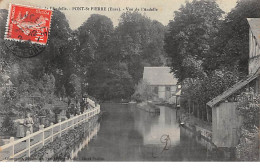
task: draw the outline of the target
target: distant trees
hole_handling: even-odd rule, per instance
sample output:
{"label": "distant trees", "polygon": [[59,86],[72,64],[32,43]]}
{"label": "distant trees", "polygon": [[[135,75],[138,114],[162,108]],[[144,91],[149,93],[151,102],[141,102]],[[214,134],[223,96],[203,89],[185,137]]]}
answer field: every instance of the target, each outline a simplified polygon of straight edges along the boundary
{"label": "distant trees", "polygon": [[111,20],[105,16],[94,14],[85,22],[80,26],[76,32],[80,43],[80,59],[87,58],[78,64],[85,64],[87,69],[86,77],[88,81],[88,90],[90,94],[104,100],[119,99],[125,99],[130,98],[134,91],[134,87],[142,77],[143,69],[144,65],[151,66],[157,66],[165,63],[165,54],[163,48],[165,28],[162,24],[156,21],[153,21],[146,17],[138,13],[130,13],[128,12],[121,15],[118,27],[114,28]]}
{"label": "distant trees", "polygon": [[163,49],[165,28],[162,24],[157,21],[153,21],[137,12],[129,13],[131,12],[126,12],[121,15],[118,27],[116,28],[115,32],[119,42],[119,47],[120,61],[126,62],[129,68],[129,72],[133,79],[134,83],[138,83],[142,76],[143,68],[145,66],[159,66],[165,64],[165,54]]}

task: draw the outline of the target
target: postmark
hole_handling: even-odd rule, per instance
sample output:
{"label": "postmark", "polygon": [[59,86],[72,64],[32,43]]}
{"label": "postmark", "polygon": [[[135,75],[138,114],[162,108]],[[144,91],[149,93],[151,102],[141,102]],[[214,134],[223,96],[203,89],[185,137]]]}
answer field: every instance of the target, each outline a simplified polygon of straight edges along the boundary
{"label": "postmark", "polygon": [[22,5],[10,4],[9,9],[5,34],[5,40],[17,41],[21,42],[28,41],[32,43],[43,45],[46,45],[48,39],[51,22],[52,10],[38,8],[25,6]]}
{"label": "postmark", "polygon": [[32,43],[29,41],[20,42],[14,41],[5,40],[4,43],[6,48],[15,56],[22,58],[29,58],[34,57],[38,55],[43,52],[46,47],[46,45],[41,45],[33,43]]}
{"label": "postmark", "polygon": [[28,58],[36,56],[43,52],[47,45],[49,35],[51,27],[52,10],[43,9],[32,7],[22,5],[10,4],[9,11],[7,19],[5,35],[4,39],[4,43],[7,49],[14,55],[23,58]]}

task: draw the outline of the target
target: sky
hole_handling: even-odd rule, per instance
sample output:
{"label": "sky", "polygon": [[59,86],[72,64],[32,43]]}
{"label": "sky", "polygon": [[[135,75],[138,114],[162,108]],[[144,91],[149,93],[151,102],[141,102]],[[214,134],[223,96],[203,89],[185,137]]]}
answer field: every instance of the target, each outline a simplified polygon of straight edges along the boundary
{"label": "sky", "polygon": [[[85,21],[89,18],[91,14],[101,14],[106,16],[110,18],[113,22],[114,26],[118,25],[120,15],[127,10],[126,8],[140,9],[143,8],[156,8],[158,11],[151,11],[141,12],[151,19],[153,20],[157,20],[163,24],[163,25],[167,25],[169,22],[169,20],[173,20],[173,12],[179,9],[183,3],[183,6],[187,0],[0,0],[0,9],[8,9],[10,3],[23,5],[27,5],[35,7],[45,8],[56,7],[54,8],[63,7],[70,10],[62,10],[66,17],[69,22],[69,24],[72,29],[76,29]],[[236,6],[237,0],[216,0],[222,10],[227,13]],[[93,7],[106,7],[106,11],[95,11]],[[120,8],[120,11],[107,11],[109,7]],[[72,7],[84,7],[84,9],[90,8],[88,10],[73,10]]]}

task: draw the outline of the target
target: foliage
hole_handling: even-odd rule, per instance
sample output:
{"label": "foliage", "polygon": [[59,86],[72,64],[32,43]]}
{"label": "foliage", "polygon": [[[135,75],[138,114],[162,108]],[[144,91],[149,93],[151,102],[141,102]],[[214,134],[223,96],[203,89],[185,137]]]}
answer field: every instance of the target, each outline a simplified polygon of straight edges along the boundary
{"label": "foliage", "polygon": [[246,18],[260,18],[260,0],[239,0],[235,8],[230,11],[227,15],[221,25],[218,33],[217,34],[215,43],[211,51],[211,57],[204,62],[204,66],[209,70],[211,69],[215,69],[222,66],[232,69],[234,67],[239,67],[239,72],[245,75],[248,74],[248,67],[249,45],[249,25]]}
{"label": "foliage", "polygon": [[135,88],[135,92],[132,96],[132,100],[133,99],[138,102],[140,102],[150,100],[152,99],[153,93],[150,86],[148,82],[144,80],[141,80]]}
{"label": "foliage", "polygon": [[61,113],[62,109],[59,107],[54,107],[53,111],[56,115],[57,114]]}
{"label": "foliage", "polygon": [[87,21],[82,24],[76,32],[80,43],[80,62],[81,69],[87,69],[86,73],[80,78],[85,80],[86,90],[88,90],[89,94],[103,100],[122,99],[129,99],[133,93],[135,84],[142,78],[143,67],[148,65],[155,66],[162,65],[164,61],[163,41],[165,29],[163,25],[157,21],[153,21],[139,13],[134,12],[132,13],[128,12],[121,15],[119,25],[114,29],[113,25],[110,19],[104,16],[95,14],[90,17]]}
{"label": "foliage", "polygon": [[225,69],[221,69],[223,70],[217,70],[213,72],[207,77],[200,79],[199,78],[193,79],[190,78],[183,81],[182,91],[183,95],[183,104],[186,104],[186,110],[188,105],[187,101],[190,100],[198,104],[201,109],[200,110],[203,114],[203,116],[206,116],[206,113],[205,106],[207,102],[219,95],[228,89],[236,83],[239,79],[238,71],[234,71],[232,72]]}
{"label": "foliage", "polygon": [[117,44],[119,49],[119,60],[127,63],[129,69],[129,73],[132,77],[135,84],[138,83],[142,76],[143,67],[146,65],[155,66],[159,66],[165,64],[165,54],[163,49],[165,28],[162,24],[156,21],[153,21],[137,12],[129,13],[131,12],[126,12],[121,15],[118,26],[115,31],[115,34],[118,40]]}
{"label": "foliage", "polygon": [[240,161],[258,161],[259,149],[259,131],[260,130],[256,129],[249,131],[243,127],[241,129],[241,133],[240,142],[236,147],[236,158]]}
{"label": "foliage", "polygon": [[260,101],[259,96],[255,94],[253,88],[251,88],[247,90],[249,91],[243,92],[238,96],[238,100],[239,104],[237,108],[239,112],[239,116],[240,114],[243,118],[243,127],[249,130],[254,129],[259,127],[260,107],[259,108]]}
{"label": "foliage", "polygon": [[251,88],[246,91],[241,93],[238,97],[238,102],[239,102],[237,107],[239,115],[242,116],[243,120],[241,131],[240,142],[238,146],[236,147],[237,151],[236,151],[238,159],[240,160],[249,161],[256,161],[258,160],[259,150],[259,119],[260,109],[259,105],[260,101],[259,97],[260,96],[255,94],[252,88]]}
{"label": "foliage", "polygon": [[175,11],[174,21],[172,21],[168,24],[169,29],[165,37],[165,44],[164,48],[168,56],[171,61],[171,67],[174,73],[179,80],[182,81],[186,78],[202,78],[206,75],[202,65],[203,61],[208,58],[210,48],[214,44],[215,36],[218,31],[219,27],[220,19],[223,13],[223,12],[218,6],[216,2],[211,0],[202,0],[200,1],[194,0],[191,2],[186,2],[186,5],[180,7],[179,11]]}
{"label": "foliage", "polygon": [[[39,150],[32,154],[30,158],[26,158],[25,160],[31,160],[50,161],[64,161],[70,159],[70,154],[73,149],[82,142],[82,139],[85,139],[91,129],[94,125],[89,128],[87,124],[82,124],[68,131],[68,133],[64,134],[60,137],[57,138],[52,142],[44,146]],[[96,120],[93,121],[96,122]]]}
{"label": "foliage", "polygon": [[4,131],[2,132],[6,134],[13,135],[15,132],[14,123],[10,117],[9,115],[5,115],[5,117],[4,117],[1,130]]}
{"label": "foliage", "polygon": [[70,85],[69,90],[70,88],[69,92],[71,97],[80,97],[81,93],[81,83],[80,79],[77,75],[73,74],[72,73],[70,77],[70,81],[69,83]]}

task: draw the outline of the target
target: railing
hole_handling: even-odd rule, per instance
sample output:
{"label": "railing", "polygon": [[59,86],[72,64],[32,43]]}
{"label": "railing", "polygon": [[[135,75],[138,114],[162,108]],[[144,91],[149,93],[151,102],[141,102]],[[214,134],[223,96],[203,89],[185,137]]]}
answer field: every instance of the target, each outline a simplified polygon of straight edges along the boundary
{"label": "railing", "polygon": [[94,128],[92,132],[89,132],[89,135],[84,139],[86,140],[84,140],[80,143],[78,147],[77,147],[73,150],[71,151],[70,158],[72,159],[78,156],[78,153],[86,146],[87,146],[91,139],[95,136],[96,136],[100,128],[100,124],[98,123]]}
{"label": "railing", "polygon": [[87,97],[87,102],[93,107],[97,106],[96,105],[96,102],[88,98]]}
{"label": "railing", "polygon": [[62,122],[60,121],[56,124],[51,123],[51,126],[45,128],[42,124],[37,132],[30,134],[29,130],[26,132],[26,136],[18,140],[14,140],[14,136],[10,138],[10,143],[6,144],[7,145],[0,146],[0,161],[13,161],[17,159],[18,158],[26,157],[30,157],[32,153],[40,149],[46,144],[47,144],[54,141],[53,140],[57,137],[61,137],[61,135],[65,133],[69,130],[82,123],[86,122],[91,118],[96,115],[100,113],[100,105],[96,104],[93,100],[88,99],[87,100],[92,107],[94,107],[93,109],[89,109],[84,111],[84,113],[75,116]]}

